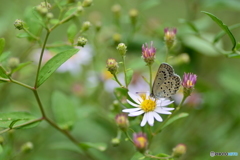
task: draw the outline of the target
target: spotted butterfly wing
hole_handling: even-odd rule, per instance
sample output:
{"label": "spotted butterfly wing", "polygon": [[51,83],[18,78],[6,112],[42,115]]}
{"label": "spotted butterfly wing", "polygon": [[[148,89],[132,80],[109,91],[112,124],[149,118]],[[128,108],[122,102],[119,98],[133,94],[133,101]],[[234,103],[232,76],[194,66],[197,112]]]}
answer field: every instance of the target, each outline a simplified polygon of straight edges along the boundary
{"label": "spotted butterfly wing", "polygon": [[179,88],[181,83],[181,79],[178,75],[174,73],[174,71],[173,67],[166,63],[162,63],[159,68],[154,81],[152,89],[151,96],[155,98],[168,98],[173,95],[177,92]]}

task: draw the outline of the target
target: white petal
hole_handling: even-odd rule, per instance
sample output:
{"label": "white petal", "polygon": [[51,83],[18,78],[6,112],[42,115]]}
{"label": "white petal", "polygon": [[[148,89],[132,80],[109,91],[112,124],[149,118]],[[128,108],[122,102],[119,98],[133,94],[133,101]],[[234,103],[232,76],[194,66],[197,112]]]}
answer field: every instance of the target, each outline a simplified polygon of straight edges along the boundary
{"label": "white petal", "polygon": [[136,104],[132,102],[127,99],[127,102],[131,105],[135,107],[139,107],[139,104]]}
{"label": "white petal", "polygon": [[168,111],[163,109],[160,107],[158,108],[157,109],[156,107],[155,112],[162,114],[170,114],[172,113]]}
{"label": "white petal", "polygon": [[140,125],[142,127],[146,124],[147,120],[147,115],[145,113],[144,115]]}
{"label": "white petal", "polygon": [[151,114],[155,112],[149,112],[145,114],[147,114],[148,125],[149,124],[151,126],[153,126],[154,122],[154,116]]}
{"label": "white petal", "polygon": [[160,108],[167,111],[170,111],[176,109],[174,108],[162,107]]}
{"label": "white petal", "polygon": [[159,101],[157,102],[157,106],[166,106],[173,103],[173,101],[167,100],[163,101]]}
{"label": "white petal", "polygon": [[129,109],[123,109],[122,112],[130,112],[128,113],[132,112],[135,112],[141,110],[141,108],[131,108]]}
{"label": "white petal", "polygon": [[137,116],[143,114],[145,112],[142,110],[135,112],[128,113],[130,114],[127,116]]}
{"label": "white petal", "polygon": [[155,112],[152,113],[154,117],[157,121],[162,122],[163,120],[160,115]]}
{"label": "white petal", "polygon": [[139,99],[141,99],[140,96],[137,95],[130,92],[128,92],[128,94],[135,102],[139,102]]}

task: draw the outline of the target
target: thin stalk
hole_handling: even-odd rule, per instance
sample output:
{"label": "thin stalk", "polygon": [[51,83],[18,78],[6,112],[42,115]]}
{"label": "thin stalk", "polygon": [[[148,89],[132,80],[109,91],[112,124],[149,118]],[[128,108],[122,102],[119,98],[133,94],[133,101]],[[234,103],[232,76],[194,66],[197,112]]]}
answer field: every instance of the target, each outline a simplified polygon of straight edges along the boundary
{"label": "thin stalk", "polygon": [[166,50],[166,55],[165,62],[169,61],[168,60],[168,57],[170,50],[171,49],[167,47]]}
{"label": "thin stalk", "polygon": [[33,38],[37,41],[41,40],[38,38],[40,37],[37,37],[24,27],[23,26],[23,30],[27,33]]}
{"label": "thin stalk", "polygon": [[11,82],[19,85],[29,89],[31,90],[35,90],[34,89],[33,87],[18,81],[13,79],[10,77],[9,78],[9,79]]}
{"label": "thin stalk", "polygon": [[157,159],[168,159],[173,158],[173,156],[165,157],[159,157],[151,155],[146,153],[145,155],[144,153],[145,156],[150,158]]}
{"label": "thin stalk", "polygon": [[133,140],[131,138],[127,132],[128,131],[124,131],[125,134],[128,139],[134,144]]}
{"label": "thin stalk", "polygon": [[128,86],[127,81],[127,77],[125,63],[125,55],[123,55],[122,57],[123,63],[124,73],[125,79],[125,83],[127,89]]}
{"label": "thin stalk", "polygon": [[50,33],[48,30],[43,44],[43,46],[41,52],[39,61],[37,71],[35,83],[35,88],[37,88],[37,83],[38,79],[41,66],[43,56],[46,44]]}
{"label": "thin stalk", "polygon": [[123,87],[123,86],[119,80],[118,79],[116,75],[117,74],[113,74],[114,77],[117,83],[122,87]]}
{"label": "thin stalk", "polygon": [[42,115],[45,120],[46,116],[46,115],[42,104],[37,91],[36,89],[34,90],[33,91],[34,95],[37,101],[39,107]]}
{"label": "thin stalk", "polygon": [[150,87],[150,93],[152,90],[152,65],[148,65],[149,67],[149,75],[150,73],[149,77],[150,75],[149,79],[150,77],[150,83],[149,81]]}

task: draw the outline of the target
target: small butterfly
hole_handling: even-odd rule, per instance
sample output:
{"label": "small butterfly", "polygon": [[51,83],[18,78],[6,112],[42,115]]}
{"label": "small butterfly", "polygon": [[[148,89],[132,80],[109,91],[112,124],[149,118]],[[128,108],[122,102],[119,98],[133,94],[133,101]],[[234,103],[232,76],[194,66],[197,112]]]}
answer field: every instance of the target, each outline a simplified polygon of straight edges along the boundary
{"label": "small butterfly", "polygon": [[178,90],[180,86],[181,82],[181,80],[180,76],[174,73],[174,70],[172,66],[166,63],[162,63],[159,67],[159,68],[154,81],[151,93],[151,96],[155,98],[168,98],[175,94]]}

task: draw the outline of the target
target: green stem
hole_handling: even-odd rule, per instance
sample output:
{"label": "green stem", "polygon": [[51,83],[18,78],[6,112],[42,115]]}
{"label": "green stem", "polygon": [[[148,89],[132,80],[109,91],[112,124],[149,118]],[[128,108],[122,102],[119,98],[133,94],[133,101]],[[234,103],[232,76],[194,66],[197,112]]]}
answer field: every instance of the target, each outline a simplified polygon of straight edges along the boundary
{"label": "green stem", "polygon": [[170,51],[170,48],[166,47],[166,55],[165,62],[169,61],[168,60],[168,56]]}
{"label": "green stem", "polygon": [[125,83],[127,89],[128,86],[127,81],[127,77],[125,63],[125,55],[123,55],[122,57],[123,63],[124,73],[125,79]]}
{"label": "green stem", "polygon": [[42,104],[37,91],[38,90],[34,89],[33,92],[36,99],[39,107],[42,115],[44,119],[46,119],[46,115]]}
{"label": "green stem", "polygon": [[173,158],[173,156],[165,157],[159,157],[151,155],[146,153],[145,155],[144,153],[145,156],[150,158],[157,159],[168,159]]}
{"label": "green stem", "polygon": [[13,79],[10,77],[9,78],[9,79],[11,82],[19,85],[29,89],[31,90],[35,90],[34,89],[33,87],[18,81]]}
{"label": "green stem", "polygon": [[37,88],[37,84],[40,70],[43,56],[46,44],[50,33],[48,30],[43,44],[43,46],[41,52],[39,61],[37,71],[35,83],[34,87],[35,85],[35,88]]}
{"label": "green stem", "polygon": [[27,33],[33,38],[37,41],[41,40],[38,38],[40,37],[38,37],[33,34],[28,30],[24,27],[23,26],[23,30]]}
{"label": "green stem", "polygon": [[127,132],[128,131],[124,131],[124,132],[126,136],[131,142],[131,143],[135,144],[134,143],[132,139]]}
{"label": "green stem", "polygon": [[116,75],[117,74],[113,74],[114,77],[117,83],[122,87],[123,87],[123,86],[119,80],[118,79]]}
{"label": "green stem", "polygon": [[175,109],[172,113],[173,114],[170,114],[167,118],[160,126],[155,132],[155,134],[160,133],[162,130],[164,126],[173,115],[176,114],[177,111],[179,110],[186,99],[188,97],[184,96],[181,102]]}
{"label": "green stem", "polygon": [[148,65],[149,67],[149,72],[150,76],[149,74],[150,78],[149,76],[150,80],[149,84],[150,86],[150,93],[152,90],[152,65]]}

